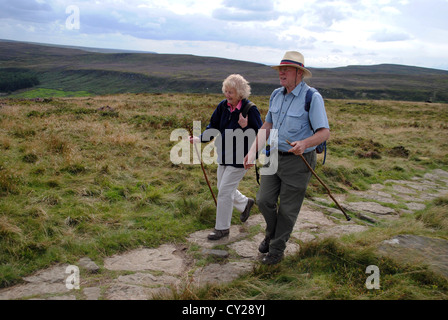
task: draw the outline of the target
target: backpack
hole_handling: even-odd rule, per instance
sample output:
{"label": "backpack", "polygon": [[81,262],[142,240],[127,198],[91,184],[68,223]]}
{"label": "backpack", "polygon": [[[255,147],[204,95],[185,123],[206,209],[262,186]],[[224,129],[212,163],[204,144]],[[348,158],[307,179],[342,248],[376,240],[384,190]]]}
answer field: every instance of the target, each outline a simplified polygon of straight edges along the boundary
{"label": "backpack", "polygon": [[[308,112],[309,112],[311,105],[312,97],[315,92],[317,92],[318,91],[314,88],[310,87],[311,88],[307,91],[305,101],[305,111]],[[316,146],[316,151],[319,155],[320,154],[324,152],[324,158],[323,163],[324,165],[326,160],[327,146],[326,141],[325,141],[320,144]],[[313,130],[312,126],[310,122],[310,126],[314,133],[315,133],[314,128]]]}

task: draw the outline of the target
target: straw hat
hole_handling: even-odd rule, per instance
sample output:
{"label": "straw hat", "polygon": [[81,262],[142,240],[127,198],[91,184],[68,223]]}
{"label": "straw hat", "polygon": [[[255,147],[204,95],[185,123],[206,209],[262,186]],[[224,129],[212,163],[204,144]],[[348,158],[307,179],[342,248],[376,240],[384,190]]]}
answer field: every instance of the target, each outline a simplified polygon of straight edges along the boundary
{"label": "straw hat", "polygon": [[272,68],[277,69],[281,67],[294,67],[300,69],[304,71],[304,78],[311,78],[312,74],[309,70],[305,68],[304,60],[304,56],[299,52],[295,51],[290,51],[286,52],[280,64],[281,65],[271,66]]}

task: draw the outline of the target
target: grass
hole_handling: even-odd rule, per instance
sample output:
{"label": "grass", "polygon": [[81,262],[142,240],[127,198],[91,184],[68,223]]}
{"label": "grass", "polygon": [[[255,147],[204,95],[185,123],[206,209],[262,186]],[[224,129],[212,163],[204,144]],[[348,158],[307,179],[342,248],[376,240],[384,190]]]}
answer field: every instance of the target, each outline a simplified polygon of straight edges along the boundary
{"label": "grass", "polygon": [[[141,245],[156,246],[163,242],[182,241],[186,235],[198,229],[208,227],[214,219],[214,205],[208,197],[209,191],[201,185],[202,174],[193,167],[173,167],[169,161],[169,151],[173,143],[169,141],[170,127],[160,128],[166,124],[163,116],[159,117],[161,110],[170,113],[169,107],[178,108],[177,101],[189,101],[189,97],[161,96],[130,96],[34,100],[2,100],[0,142],[0,198],[1,261],[0,276],[2,286],[13,283],[22,276],[57,261],[72,261],[81,255],[100,257]],[[112,113],[97,110],[108,104],[116,110]],[[152,117],[135,122],[137,115]],[[193,197],[197,207],[190,208]]]}
{"label": "grass", "polygon": [[15,98],[23,98],[27,99],[36,98],[43,98],[64,97],[83,97],[93,95],[86,91],[69,91],[53,89],[41,88],[37,88],[21,92],[15,93],[11,96]]}
{"label": "grass", "polygon": [[[0,287],[12,285],[24,276],[58,262],[76,262],[82,255],[100,260],[107,256],[141,246],[155,247],[168,242],[184,242],[189,233],[214,226],[215,207],[199,166],[170,163],[170,150],[178,142],[169,140],[172,129],[190,127],[194,121],[201,121],[203,130],[222,96],[191,94],[123,94],[119,95],[32,99],[0,99]],[[290,257],[278,269],[256,268],[252,274],[229,285],[203,288],[196,296],[206,299],[378,299],[446,298],[447,284],[420,266],[404,266],[375,256],[373,249],[379,242],[401,232],[435,235],[447,239],[446,198],[434,202],[429,210],[396,222],[381,225],[364,234],[304,246],[299,256]],[[347,193],[351,190],[367,190],[372,183],[383,183],[389,179],[405,180],[422,175],[437,167],[448,171],[447,136],[448,105],[406,102],[327,100],[326,105],[332,132],[325,166],[318,165],[317,172],[334,193]],[[357,280],[366,278],[365,271],[358,268],[366,262],[381,266],[388,290],[368,291]],[[250,170],[239,186],[244,194],[255,197],[257,189],[254,172]],[[268,96],[255,96],[251,99],[257,104],[264,118],[268,108]],[[321,195],[327,192],[313,178],[307,196]],[[214,187],[216,165],[208,165],[209,178]]]}
{"label": "grass", "polygon": [[[448,296],[448,283],[447,279],[433,272],[424,264],[401,263],[377,253],[377,248],[382,242],[398,234],[417,234],[448,239],[448,227],[446,219],[448,198],[444,197],[435,200],[428,210],[422,211],[415,215],[406,215],[401,219],[379,225],[365,232],[342,237],[338,239],[330,238],[301,244],[300,253],[285,258],[284,262],[276,266],[256,265],[252,272],[227,285],[210,285],[196,290],[177,293],[176,299],[190,299],[211,300],[216,299],[229,300],[446,300]],[[379,289],[367,289],[366,284],[368,276],[366,266],[377,266],[380,271]]]}
{"label": "grass", "polygon": [[[241,277],[230,285],[224,286],[210,286],[200,289],[194,293],[196,297],[202,300],[219,299],[239,300],[243,299],[256,300],[398,300],[446,300],[448,295],[448,282],[444,278],[429,271],[423,266],[419,266],[400,264],[387,258],[378,257],[373,248],[344,243],[334,239],[328,239],[323,241],[313,242],[302,246],[299,254],[287,258],[281,265],[274,267],[257,266],[249,275]],[[376,266],[381,270],[380,277],[380,288],[376,290],[367,289],[366,284],[367,275],[365,267],[370,265]],[[193,297],[183,296],[185,300]]]}

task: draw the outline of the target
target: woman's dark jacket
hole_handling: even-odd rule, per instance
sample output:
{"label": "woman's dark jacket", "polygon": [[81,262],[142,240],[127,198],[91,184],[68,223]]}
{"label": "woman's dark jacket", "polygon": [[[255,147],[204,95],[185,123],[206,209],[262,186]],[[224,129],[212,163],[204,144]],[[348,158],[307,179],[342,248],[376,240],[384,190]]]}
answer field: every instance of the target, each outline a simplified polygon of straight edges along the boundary
{"label": "woman's dark jacket", "polygon": [[221,101],[211,116],[210,122],[201,136],[201,142],[208,142],[215,138],[215,143],[218,156],[218,164],[234,166],[242,168],[244,159],[254,141],[259,129],[262,125],[260,113],[256,106],[251,107],[247,115],[248,119],[248,125],[243,129],[238,123],[240,114],[246,104],[250,102],[248,99],[243,99],[241,109],[236,109],[231,113],[226,100]]}

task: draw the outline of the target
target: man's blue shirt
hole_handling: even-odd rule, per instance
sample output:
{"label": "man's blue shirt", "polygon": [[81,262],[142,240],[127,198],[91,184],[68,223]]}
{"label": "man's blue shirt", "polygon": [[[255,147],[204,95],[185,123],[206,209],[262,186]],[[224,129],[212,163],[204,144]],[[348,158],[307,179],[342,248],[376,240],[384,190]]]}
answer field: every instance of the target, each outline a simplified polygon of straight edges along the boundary
{"label": "man's blue shirt", "polygon": [[[292,148],[285,140],[289,140],[290,142],[303,140],[313,135],[314,133],[311,127],[316,131],[322,128],[329,128],[329,124],[325,108],[324,101],[320,93],[316,92],[313,95],[309,112],[305,111],[305,101],[306,93],[310,88],[303,80],[291,93],[287,94],[284,87],[274,90],[271,96],[269,109],[265,121],[273,124],[273,129],[278,129],[278,147],[279,151],[286,152]],[[305,150],[305,153],[312,151],[316,147],[312,147]],[[271,147],[275,147],[271,139]]]}

